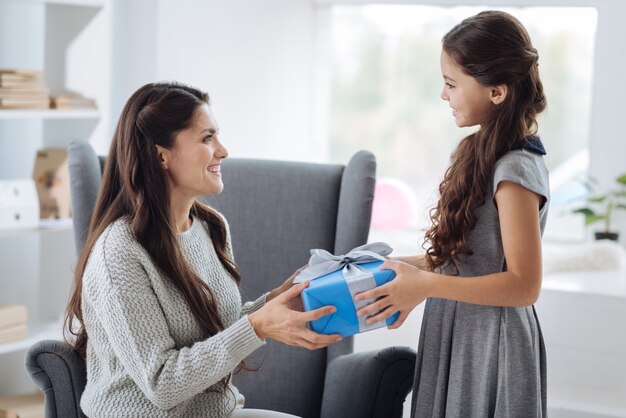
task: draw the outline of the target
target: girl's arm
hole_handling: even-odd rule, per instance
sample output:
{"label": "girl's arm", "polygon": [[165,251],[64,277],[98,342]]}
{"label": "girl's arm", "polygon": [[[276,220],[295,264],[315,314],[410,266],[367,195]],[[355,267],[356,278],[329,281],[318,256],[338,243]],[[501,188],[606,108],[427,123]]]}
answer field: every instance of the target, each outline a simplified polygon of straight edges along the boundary
{"label": "girl's arm", "polygon": [[[248,315],[260,309],[267,303],[279,296],[288,290],[293,286],[293,282],[295,278],[306,265],[297,270],[277,288],[263,294],[255,301],[247,302],[242,306],[241,315]],[[293,310],[304,311],[300,298],[295,298],[291,303]]]}
{"label": "girl's arm", "polygon": [[376,322],[387,318],[396,312],[400,312],[399,319],[389,328],[397,328],[402,324],[412,309],[428,297],[434,297],[476,304],[494,306],[526,306],[534,303],[539,295],[542,279],[541,238],[539,212],[543,197],[515,183],[508,181],[501,181],[498,187],[495,198],[498,209],[503,247],[508,271],[481,276],[471,277],[448,276],[420,270],[408,264],[396,261],[387,261],[381,268],[393,269],[396,273],[396,279],[384,285],[357,295],[354,300],[373,298],[381,298],[358,311],[359,316],[368,315],[381,310],[383,311],[371,318],[366,322]]}
{"label": "girl's arm", "polygon": [[411,265],[417,268],[425,270],[428,268],[424,255],[415,255],[413,256],[405,256],[389,257],[390,260],[394,260],[403,262]]}
{"label": "girl's arm", "polygon": [[490,306],[527,306],[535,303],[540,293],[542,278],[542,260],[539,209],[543,198],[516,183],[505,181],[501,182],[495,195],[500,221],[500,227],[505,258],[507,265],[507,271],[473,278],[438,275],[431,276],[430,296]]}

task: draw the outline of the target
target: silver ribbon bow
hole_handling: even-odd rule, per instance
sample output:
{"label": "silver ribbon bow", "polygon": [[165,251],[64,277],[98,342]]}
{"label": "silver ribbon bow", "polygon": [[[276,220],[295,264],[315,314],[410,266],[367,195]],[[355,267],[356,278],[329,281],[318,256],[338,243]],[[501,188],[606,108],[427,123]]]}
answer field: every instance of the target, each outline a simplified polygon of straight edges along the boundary
{"label": "silver ribbon bow", "polygon": [[[372,273],[358,266],[358,264],[385,260],[384,256],[391,254],[393,250],[389,245],[383,242],[377,242],[358,246],[345,255],[336,256],[323,249],[310,249],[311,256],[307,267],[296,276],[293,283],[300,283],[308,280],[312,280],[341,269],[343,277],[346,281],[352,297],[359,293],[376,287],[376,283]],[[384,320],[369,325],[365,323],[365,317],[359,317],[359,328],[361,332],[385,326]],[[375,299],[368,299],[354,303],[357,310],[371,303]]]}

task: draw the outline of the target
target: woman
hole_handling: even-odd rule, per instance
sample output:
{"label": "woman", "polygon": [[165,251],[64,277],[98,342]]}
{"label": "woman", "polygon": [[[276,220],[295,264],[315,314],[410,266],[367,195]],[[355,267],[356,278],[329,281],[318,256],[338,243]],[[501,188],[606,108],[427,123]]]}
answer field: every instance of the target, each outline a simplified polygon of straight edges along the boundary
{"label": "woman", "polygon": [[[74,290],[67,310],[67,327],[76,337],[75,348],[86,357],[88,377],[80,406],[88,417],[244,417],[280,417],[286,414],[241,409],[244,399],[230,381],[232,371],[268,338],[311,349],[321,348],[339,340],[340,336],[327,336],[314,333],[304,326],[307,322],[334,312],[333,306],[306,313],[291,309],[292,302],[308,284],[291,286],[294,275],[276,289],[242,306],[238,286],[241,279],[233,258],[228,225],[222,215],[198,201],[197,196],[221,193],[223,186],[219,165],[228,154],[220,140],[217,124],[210,109],[207,94],[177,83],[155,83],[143,86],[130,97],[124,108],[113,138],[86,244],[77,264]],[[77,332],[72,325],[76,320],[80,324]]]}

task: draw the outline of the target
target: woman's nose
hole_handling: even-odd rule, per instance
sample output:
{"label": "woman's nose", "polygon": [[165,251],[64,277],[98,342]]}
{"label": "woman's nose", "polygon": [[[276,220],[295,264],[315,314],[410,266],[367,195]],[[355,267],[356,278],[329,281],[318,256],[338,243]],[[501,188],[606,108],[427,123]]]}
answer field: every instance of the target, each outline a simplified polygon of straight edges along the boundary
{"label": "woman's nose", "polygon": [[227,149],[222,143],[219,139],[218,142],[217,140],[218,146],[216,152],[216,153],[218,157],[223,159],[228,157],[229,154]]}

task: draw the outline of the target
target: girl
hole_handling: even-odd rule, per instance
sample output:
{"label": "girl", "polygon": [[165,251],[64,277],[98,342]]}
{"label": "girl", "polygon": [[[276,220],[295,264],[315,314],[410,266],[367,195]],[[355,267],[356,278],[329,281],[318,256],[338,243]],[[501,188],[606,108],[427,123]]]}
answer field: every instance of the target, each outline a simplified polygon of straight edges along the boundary
{"label": "girl", "polygon": [[479,130],[463,139],[452,156],[450,165],[439,188],[440,200],[431,213],[432,224],[425,236],[429,246],[424,257],[407,257],[386,261],[382,268],[393,269],[398,276],[392,282],[359,295],[354,299],[380,298],[359,311],[359,315],[372,315],[368,322],[383,320],[399,310],[399,319],[390,328],[400,327],[413,308],[426,299],[419,344],[413,392],[412,417],[542,417],[546,416],[546,365],[543,339],[533,303],[538,299],[542,279],[541,238],[547,217],[549,196],[548,173],[543,160],[544,150],[538,137],[536,117],[547,106],[538,70],[538,56],[525,29],[517,19],[504,12],[486,11],[463,21],[444,36],[440,63],[445,86],[440,97],[449,103],[458,127],[480,125]]}
{"label": "girl", "polygon": [[[220,140],[217,124],[210,109],[207,93],[172,82],[143,85],[126,103],[113,138],[87,240],[76,269],[74,290],[68,307],[67,326],[76,337],[75,347],[87,360],[87,384],[81,399],[81,408],[88,417],[288,417],[280,413],[242,409],[243,398],[230,382],[232,370],[269,338],[311,349],[322,347],[339,340],[339,336],[327,336],[314,333],[304,326],[307,322],[332,312],[334,308],[326,307],[307,313],[294,311],[290,307],[307,284],[291,286],[293,275],[280,287],[242,306],[238,287],[240,276],[233,259],[228,226],[221,214],[197,201],[197,196],[220,193],[223,188],[219,165],[228,154]],[[72,326],[74,319],[80,324],[77,332]]]}

